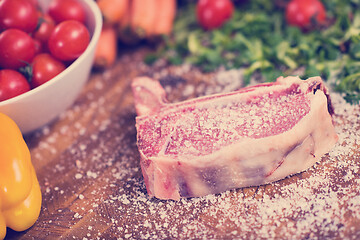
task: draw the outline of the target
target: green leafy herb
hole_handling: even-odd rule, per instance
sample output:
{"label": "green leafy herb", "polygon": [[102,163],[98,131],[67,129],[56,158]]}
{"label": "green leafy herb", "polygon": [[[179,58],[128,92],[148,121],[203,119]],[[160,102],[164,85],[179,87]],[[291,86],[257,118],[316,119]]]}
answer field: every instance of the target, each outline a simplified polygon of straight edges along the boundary
{"label": "green leafy herb", "polygon": [[324,1],[327,10],[328,22],[327,26],[307,32],[303,32],[298,28],[287,25],[284,16],[284,1],[251,0],[243,4],[238,4],[231,20],[219,29],[208,31],[203,30],[196,21],[194,1],[180,8],[174,26],[173,34],[165,39],[164,44],[155,55],[148,57],[150,63],[160,57],[166,59],[172,64],[190,63],[199,67],[204,71],[214,71],[220,67],[231,68],[245,68],[245,78],[249,80],[254,73],[260,73],[266,81],[274,81],[279,75],[290,75],[300,68],[304,69],[302,78],[319,75],[332,84],[335,90],[343,93],[346,100],[354,103],[360,101],[360,0],[332,0]]}

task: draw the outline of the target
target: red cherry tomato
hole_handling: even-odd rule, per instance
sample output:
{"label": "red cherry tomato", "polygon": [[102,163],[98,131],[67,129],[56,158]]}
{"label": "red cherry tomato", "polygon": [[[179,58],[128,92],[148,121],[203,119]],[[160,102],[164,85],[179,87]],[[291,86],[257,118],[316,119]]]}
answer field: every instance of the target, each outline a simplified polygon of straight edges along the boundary
{"label": "red cherry tomato", "polygon": [[196,7],[197,20],[203,28],[209,30],[221,27],[227,20],[231,18],[234,10],[234,6],[232,2],[229,0],[199,0]]}
{"label": "red cherry tomato", "polygon": [[299,28],[304,29],[312,27],[313,19],[318,23],[323,24],[326,19],[326,11],[324,6],[322,2],[318,0],[291,0],[288,4],[286,8],[286,19],[288,24],[299,27]]}
{"label": "red cherry tomato", "polygon": [[25,66],[32,61],[35,54],[35,44],[32,38],[26,33],[20,30],[16,29],[8,29],[0,34],[0,67],[5,68],[16,69]]}
{"label": "red cherry tomato", "polygon": [[39,86],[48,81],[63,71],[66,67],[62,62],[56,59],[49,54],[47,53],[41,53],[43,54],[36,55],[33,61],[32,66],[32,72],[31,87],[35,88],[35,87]]}
{"label": "red cherry tomato", "polygon": [[40,42],[47,43],[48,40],[51,34],[55,27],[55,23],[54,21],[49,15],[45,14],[40,17],[40,24],[36,31],[34,32],[33,37],[35,39],[39,40]]}
{"label": "red cherry tomato", "polygon": [[55,28],[51,35],[49,39],[48,46],[51,54],[58,59],[65,61],[69,61],[73,60],[77,58],[84,52],[88,45],[90,40],[90,35],[88,30],[85,25],[77,21],[73,20],[68,20],[58,24]]}
{"label": "red cherry tomato", "polygon": [[26,32],[30,32],[34,31],[37,25],[38,21],[38,14],[35,6],[28,0],[0,0],[0,30],[15,28],[22,30]]}
{"label": "red cherry tomato", "polygon": [[2,69],[4,70],[0,70],[0,101],[3,101],[19,95],[26,92],[30,90],[30,88],[29,84],[24,76],[20,73],[14,70],[8,69]]}
{"label": "red cherry tomato", "polygon": [[84,9],[82,5],[76,0],[52,0],[49,7],[48,11],[51,17],[58,23],[67,20],[76,20],[80,22],[85,23],[86,18],[86,14]]}

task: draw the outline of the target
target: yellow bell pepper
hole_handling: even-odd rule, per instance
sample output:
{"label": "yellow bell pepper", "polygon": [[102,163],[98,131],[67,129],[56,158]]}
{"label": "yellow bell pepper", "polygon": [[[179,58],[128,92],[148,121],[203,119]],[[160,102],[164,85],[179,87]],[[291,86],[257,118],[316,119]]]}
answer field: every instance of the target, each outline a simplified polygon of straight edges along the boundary
{"label": "yellow bell pepper", "polygon": [[36,221],[40,213],[42,198],[40,188],[34,168],[32,164],[29,150],[20,130],[14,121],[4,114],[0,113],[0,239],[5,239],[7,226],[16,231],[23,231],[31,227]]}

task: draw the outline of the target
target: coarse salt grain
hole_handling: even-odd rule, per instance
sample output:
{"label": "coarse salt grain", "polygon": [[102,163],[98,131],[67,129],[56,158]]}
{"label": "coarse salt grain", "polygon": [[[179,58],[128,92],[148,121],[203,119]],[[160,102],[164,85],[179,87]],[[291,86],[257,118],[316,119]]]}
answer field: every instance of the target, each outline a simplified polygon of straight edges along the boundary
{"label": "coarse salt grain", "polygon": [[93,172],[89,170],[89,171],[86,172],[86,175],[89,177],[93,178],[97,178],[98,174],[97,176],[97,173]]}
{"label": "coarse salt grain", "polygon": [[75,179],[80,179],[84,176],[80,173],[76,173],[78,174],[75,174]]}

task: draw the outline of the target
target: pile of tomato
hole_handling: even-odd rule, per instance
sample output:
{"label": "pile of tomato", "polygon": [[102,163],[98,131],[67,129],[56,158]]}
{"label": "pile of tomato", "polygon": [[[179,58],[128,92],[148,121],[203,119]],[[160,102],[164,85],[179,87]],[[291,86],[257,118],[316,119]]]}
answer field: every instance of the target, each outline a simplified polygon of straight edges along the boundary
{"label": "pile of tomato", "polygon": [[90,34],[85,24],[86,17],[86,13],[82,5],[76,0],[51,0],[48,11],[42,11],[37,0],[0,0],[0,101],[11,98],[26,92],[50,80],[61,72],[84,52],[90,41]]}

